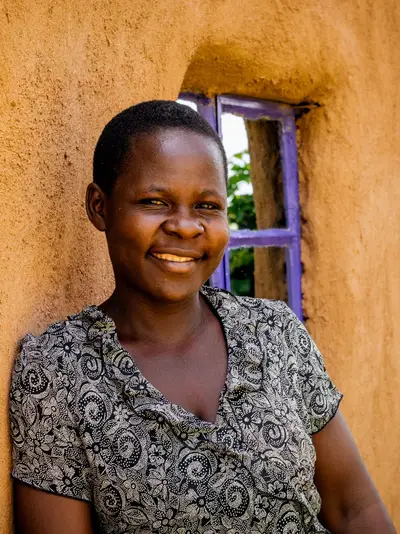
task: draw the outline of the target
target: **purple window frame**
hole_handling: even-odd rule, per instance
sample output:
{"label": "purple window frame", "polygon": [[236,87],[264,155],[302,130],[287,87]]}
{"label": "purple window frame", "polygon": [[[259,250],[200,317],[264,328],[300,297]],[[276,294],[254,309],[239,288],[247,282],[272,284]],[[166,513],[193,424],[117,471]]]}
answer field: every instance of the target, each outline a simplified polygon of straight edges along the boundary
{"label": "purple window frame", "polygon": [[231,238],[226,252],[223,259],[211,278],[211,285],[230,290],[229,255],[229,249],[248,247],[285,247],[286,263],[286,270],[289,305],[300,320],[303,320],[301,279],[302,275],[301,254],[300,212],[296,138],[295,109],[289,105],[262,100],[230,95],[219,95],[212,99],[192,93],[181,93],[178,98],[197,104],[198,111],[209,123],[216,132],[222,137],[221,121],[222,113],[227,112],[252,120],[265,119],[274,121],[278,123],[279,146],[281,158],[284,199],[284,207],[286,219],[286,228],[253,230],[243,229],[231,232]]}

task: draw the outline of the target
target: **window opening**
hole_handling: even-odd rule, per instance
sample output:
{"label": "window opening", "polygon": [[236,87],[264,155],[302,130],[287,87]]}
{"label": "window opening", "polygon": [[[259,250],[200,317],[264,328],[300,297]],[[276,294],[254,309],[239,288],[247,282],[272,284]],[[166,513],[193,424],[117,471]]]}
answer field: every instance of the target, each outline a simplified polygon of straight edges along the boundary
{"label": "window opening", "polygon": [[241,248],[229,249],[229,266],[231,290],[235,295],[250,296],[255,296],[255,274],[254,251],[254,247],[245,247]]}

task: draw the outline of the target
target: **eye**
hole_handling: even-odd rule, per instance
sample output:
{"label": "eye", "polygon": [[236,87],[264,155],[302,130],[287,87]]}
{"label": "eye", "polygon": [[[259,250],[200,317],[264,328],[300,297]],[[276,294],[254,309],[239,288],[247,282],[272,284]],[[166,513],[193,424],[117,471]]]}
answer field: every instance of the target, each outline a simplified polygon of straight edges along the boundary
{"label": "eye", "polygon": [[165,206],[167,205],[166,202],[158,199],[146,198],[147,199],[142,199],[140,202],[141,204],[157,206]]}
{"label": "eye", "polygon": [[210,210],[218,209],[220,208],[216,205],[212,203],[207,202],[203,202],[203,203],[198,204],[195,206],[201,209],[203,209]]}

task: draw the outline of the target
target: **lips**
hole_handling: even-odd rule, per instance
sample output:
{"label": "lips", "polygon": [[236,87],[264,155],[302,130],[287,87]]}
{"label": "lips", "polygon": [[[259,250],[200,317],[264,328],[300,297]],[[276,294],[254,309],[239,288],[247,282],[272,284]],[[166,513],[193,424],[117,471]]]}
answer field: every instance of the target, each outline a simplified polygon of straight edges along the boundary
{"label": "lips", "polygon": [[148,254],[157,264],[163,271],[178,274],[188,274],[194,271],[198,263],[204,256],[197,251],[189,250],[185,250],[174,248],[170,248],[166,249],[150,249]]}

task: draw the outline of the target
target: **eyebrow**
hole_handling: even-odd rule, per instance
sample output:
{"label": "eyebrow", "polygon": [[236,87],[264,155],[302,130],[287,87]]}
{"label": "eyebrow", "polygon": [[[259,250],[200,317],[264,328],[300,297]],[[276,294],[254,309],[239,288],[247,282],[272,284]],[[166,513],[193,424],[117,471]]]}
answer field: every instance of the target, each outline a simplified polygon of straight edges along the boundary
{"label": "eyebrow", "polygon": [[223,195],[216,190],[212,189],[208,190],[205,190],[200,193],[201,196],[213,196],[222,197]]}
{"label": "eyebrow", "polygon": [[[160,187],[162,186],[151,185],[146,191],[146,192],[151,193],[169,193],[171,192],[168,188]],[[217,190],[213,189],[207,189],[209,190],[204,190],[199,193],[200,196],[209,196],[224,197]]]}
{"label": "eyebrow", "polygon": [[167,190],[169,189],[158,186],[152,185],[147,189],[147,192],[152,193],[165,193],[169,191]]}

